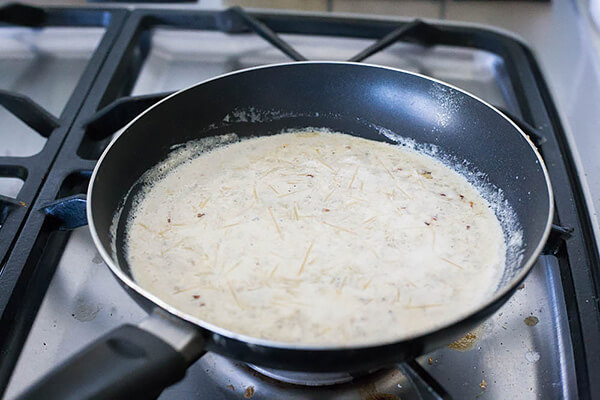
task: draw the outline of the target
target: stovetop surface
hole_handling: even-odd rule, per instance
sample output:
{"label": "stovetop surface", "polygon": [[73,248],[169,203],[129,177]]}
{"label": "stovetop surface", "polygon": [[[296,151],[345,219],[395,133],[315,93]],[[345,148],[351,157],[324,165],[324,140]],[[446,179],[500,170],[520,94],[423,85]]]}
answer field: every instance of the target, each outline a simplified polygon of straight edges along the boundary
{"label": "stovetop surface", "polygon": [[[420,358],[418,362],[456,398],[518,399],[577,398],[571,343],[558,262],[554,256],[542,256],[525,282],[509,302],[471,335],[463,348],[444,348]],[[96,337],[125,322],[138,322],[146,315],[122,290],[94,248],[86,227],[75,230],[69,239],[38,313],[7,390],[5,398],[12,399],[30,383]],[[286,57],[255,35],[238,35],[233,38],[223,33],[173,30],[158,28],[153,30],[148,53],[132,87],[131,94],[136,95],[176,90],[221,73],[256,65],[288,61]],[[392,398],[413,399],[426,398],[414,391],[414,382],[404,375],[401,367],[356,380],[352,383],[320,388],[312,388],[275,382],[237,363],[208,353],[190,368],[184,380],[164,392],[159,399],[193,398],[219,400],[247,398],[260,399],[363,399]],[[467,90],[493,104],[504,107],[518,116],[517,100],[502,58],[486,51],[446,46],[427,48],[413,44],[399,43],[369,58],[365,62],[402,68],[437,78]],[[341,60],[348,58],[372,43],[366,39],[332,38],[296,35],[281,35],[308,59]]]}

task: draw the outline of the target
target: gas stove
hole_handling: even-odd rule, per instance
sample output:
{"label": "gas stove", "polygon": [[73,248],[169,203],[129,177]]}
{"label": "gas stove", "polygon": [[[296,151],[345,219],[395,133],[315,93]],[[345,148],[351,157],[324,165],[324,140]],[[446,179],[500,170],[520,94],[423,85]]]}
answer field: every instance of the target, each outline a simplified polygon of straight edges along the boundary
{"label": "gas stove", "polygon": [[219,74],[252,66],[296,60],[353,60],[405,69],[446,81],[468,91],[503,110],[531,135],[545,160],[556,195],[555,227],[547,249],[515,296],[488,321],[456,343],[405,364],[356,376],[349,374],[305,374],[261,369],[208,353],[189,369],[185,379],[163,392],[159,399],[376,399],[493,399],[600,398],[592,378],[600,369],[589,343],[600,343],[600,330],[590,329],[600,315],[583,314],[579,302],[594,289],[592,281],[583,278],[598,269],[597,249],[579,182],[559,118],[535,59],[526,45],[512,37],[485,28],[434,21],[273,12],[250,12],[237,8],[215,11],[180,9],[48,8],[5,6],[0,14],[0,70],[11,72],[0,77],[0,137],[11,153],[2,145],[0,157],[0,176],[25,180],[20,192],[14,180],[0,182],[2,269],[0,273],[0,386],[10,400],[35,380],[88,343],[120,324],[140,321],[146,314],[128,297],[104,265],[93,244],[87,228],[69,229],[78,222],[64,217],[60,205],[76,204],[86,190],[92,168],[114,133],[145,108],[174,91]]}

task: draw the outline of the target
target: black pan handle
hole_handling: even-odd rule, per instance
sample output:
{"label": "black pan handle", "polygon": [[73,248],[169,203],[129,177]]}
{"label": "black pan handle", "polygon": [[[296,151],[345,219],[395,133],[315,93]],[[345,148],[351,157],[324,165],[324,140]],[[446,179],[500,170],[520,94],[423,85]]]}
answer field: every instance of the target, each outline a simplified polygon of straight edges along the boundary
{"label": "black pan handle", "polygon": [[202,337],[197,329],[158,310],[137,326],[131,325],[124,325],[103,336],[56,368],[21,395],[18,400],[52,400],[109,399],[113,400],[154,399],[167,387],[182,379],[188,366],[204,353]]}

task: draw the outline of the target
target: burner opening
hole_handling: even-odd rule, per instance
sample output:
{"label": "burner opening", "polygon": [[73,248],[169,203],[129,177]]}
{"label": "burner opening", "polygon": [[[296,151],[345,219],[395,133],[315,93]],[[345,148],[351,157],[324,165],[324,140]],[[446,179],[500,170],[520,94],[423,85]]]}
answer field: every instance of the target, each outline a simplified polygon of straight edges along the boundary
{"label": "burner opening", "polygon": [[358,377],[374,372],[376,371],[371,371],[363,373],[336,372],[326,373],[314,373],[291,371],[281,370],[269,368],[265,368],[250,364],[248,364],[249,367],[263,375],[282,382],[306,386],[324,386],[340,384],[349,382]]}

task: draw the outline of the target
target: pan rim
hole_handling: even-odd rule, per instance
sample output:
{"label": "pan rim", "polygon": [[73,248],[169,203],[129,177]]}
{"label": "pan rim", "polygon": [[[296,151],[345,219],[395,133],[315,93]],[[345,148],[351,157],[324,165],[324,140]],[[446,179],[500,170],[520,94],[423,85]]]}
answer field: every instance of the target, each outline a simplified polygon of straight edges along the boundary
{"label": "pan rim", "polygon": [[[148,108],[134,118],[118,132],[100,156],[95,166],[88,185],[86,211],[88,224],[93,242],[105,263],[116,277],[130,289],[150,301],[156,306],[181,319],[199,328],[221,336],[253,346],[261,346],[280,350],[301,351],[327,351],[366,350],[410,342],[447,329],[469,319],[490,307],[515,290],[530,272],[542,251],[550,233],[554,211],[554,196],[548,172],[543,159],[531,140],[512,120],[486,101],[464,90],[446,82],[418,73],[396,68],[365,63],[344,61],[294,61],[290,62],[262,65],[234,71],[201,81],[173,93]],[[507,121],[525,140],[535,155],[542,170],[545,180],[549,205],[545,228],[541,239],[521,270],[513,279],[490,298],[471,311],[461,314],[441,325],[393,340],[362,344],[351,344],[343,346],[320,345],[282,342],[258,338],[231,331],[181,311],[140,286],[123,272],[105,249],[97,233],[92,212],[93,198],[92,194],[97,174],[102,165],[104,159],[112,147],[128,130],[139,119],[161,104],[182,93],[209,82],[255,70],[290,66],[299,64],[349,65],[387,70],[415,76],[452,89],[470,97],[491,109]]]}

